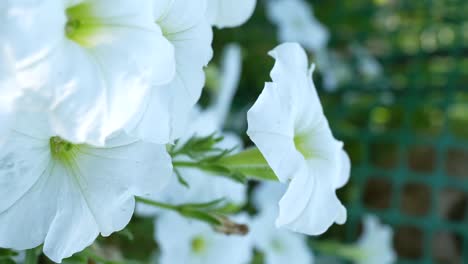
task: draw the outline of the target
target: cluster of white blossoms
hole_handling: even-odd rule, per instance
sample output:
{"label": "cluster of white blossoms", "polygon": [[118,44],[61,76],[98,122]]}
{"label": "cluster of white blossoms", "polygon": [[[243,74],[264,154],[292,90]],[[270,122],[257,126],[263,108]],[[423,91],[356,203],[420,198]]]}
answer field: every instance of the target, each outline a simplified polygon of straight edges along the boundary
{"label": "cluster of white blossoms", "polygon": [[[0,204],[0,247],[21,250],[43,245],[43,252],[56,263],[89,246],[99,234],[106,236],[125,227],[134,213],[135,196],[150,196],[161,191],[171,181],[172,163],[165,146],[182,135],[204,85],[204,68],[212,57],[212,25],[235,26],[245,21],[251,15],[255,0],[244,7],[231,1],[179,0],[148,0],[138,1],[83,0],[77,1],[52,0],[30,1],[2,1],[0,17],[1,54],[0,83],[2,146],[0,153],[0,193],[3,198]],[[233,13],[230,6],[240,6],[239,13]],[[228,11],[232,16],[227,19],[222,19]]]}
{"label": "cluster of white blossoms", "polygon": [[[212,59],[213,28],[235,27],[245,23],[255,10],[256,0],[3,0],[0,4],[0,176],[0,247],[21,251],[39,247],[48,258],[57,263],[91,246],[99,235],[106,237],[125,228],[136,211],[141,215],[155,215],[156,239],[161,245],[160,263],[248,263],[255,248],[264,252],[267,263],[282,263],[295,259],[294,263],[310,263],[313,259],[304,235],[321,235],[334,223],[343,224],[348,215],[335,192],[349,181],[350,161],[341,142],[334,138],[312,80],[313,66],[309,67],[306,53],[298,43],[284,43],[269,53],[276,60],[271,76],[262,93],[248,113],[248,135],[257,147],[246,148],[238,135],[223,130],[241,74],[241,49],[236,43],[226,47],[214,103],[203,110],[197,103],[206,84],[205,69]],[[316,20],[305,12],[295,20],[281,19],[280,10],[297,7],[280,0],[270,11],[272,19],[303,29]],[[253,216],[241,211],[248,201],[246,181],[252,178],[280,182],[261,185],[253,200],[260,213]],[[320,39],[303,40],[309,49],[317,49],[326,44],[329,33],[321,29]],[[300,36],[286,27],[281,34],[286,38]],[[365,247],[371,240],[364,238],[360,243]]]}

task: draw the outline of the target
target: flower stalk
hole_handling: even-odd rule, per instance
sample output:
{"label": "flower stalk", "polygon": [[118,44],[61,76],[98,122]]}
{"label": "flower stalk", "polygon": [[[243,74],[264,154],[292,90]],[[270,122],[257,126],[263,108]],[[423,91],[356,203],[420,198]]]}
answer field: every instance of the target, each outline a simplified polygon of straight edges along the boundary
{"label": "flower stalk", "polygon": [[137,202],[144,204],[175,212],[184,217],[204,222],[212,226],[215,231],[226,234],[246,235],[249,229],[247,225],[235,223],[223,214],[232,205],[224,203],[224,199],[219,199],[205,203],[201,203],[173,205],[141,197],[136,197]]}
{"label": "flower stalk", "polygon": [[366,258],[366,253],[358,247],[356,246],[344,244],[335,241],[331,241],[327,240],[328,241],[314,241],[311,243],[313,249],[324,254],[332,256],[336,256],[350,261],[361,261]]}

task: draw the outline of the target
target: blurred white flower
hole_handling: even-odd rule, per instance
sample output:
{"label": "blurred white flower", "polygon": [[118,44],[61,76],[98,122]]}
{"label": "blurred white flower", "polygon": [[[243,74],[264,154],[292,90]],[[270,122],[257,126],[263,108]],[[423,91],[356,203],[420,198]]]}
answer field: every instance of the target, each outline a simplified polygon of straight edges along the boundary
{"label": "blurred white flower", "polygon": [[70,143],[51,133],[44,118],[35,113],[19,112],[7,141],[0,151],[0,241],[0,247],[21,250],[37,247],[44,242],[43,251],[53,261],[58,262],[92,244],[98,235],[108,236],[114,232],[123,229],[131,219],[135,204],[134,196],[148,196],[166,186],[172,172],[172,165],[164,145],[156,145],[129,138],[122,134],[109,139],[103,147],[95,147],[88,145]]}
{"label": "blurred white flower", "polygon": [[344,59],[340,57],[338,53],[330,50],[322,49],[324,50],[320,50],[316,53],[317,67],[318,71],[322,74],[324,88],[328,91],[335,91],[338,87],[346,82],[351,80],[353,74],[351,68]]}
{"label": "blurred white flower", "polygon": [[364,258],[357,263],[364,264],[373,264],[377,263],[388,264],[396,262],[396,254],[393,248],[393,231],[390,226],[382,225],[377,217],[370,215],[364,217],[364,223],[363,233],[360,238],[357,242],[357,245],[363,253]]}
{"label": "blurred white flower", "polygon": [[298,42],[306,49],[313,52],[323,49],[327,46],[329,35],[328,31],[313,15],[311,6],[306,2],[302,0],[270,0],[266,2],[266,9],[268,17],[272,22],[278,26],[279,32],[279,38],[280,42]]}
{"label": "blurred white flower", "polygon": [[323,112],[322,107],[312,80],[313,67],[308,69],[307,57],[303,49],[296,43],[288,43],[278,46],[270,54],[277,60],[271,73],[273,83],[266,83],[264,90],[252,108],[248,111],[248,123],[249,127],[247,133],[263,154],[280,181],[289,183],[288,189],[279,203],[279,215],[276,221],[277,227],[285,227],[291,230],[311,235],[318,235],[323,233],[334,223],[343,224],[346,220],[346,210],[337,197],[335,191],[348,182],[350,171],[350,162],[348,156],[342,148],[344,144],[334,138]]}
{"label": "blurred white flower", "polygon": [[369,80],[373,80],[377,78],[381,75],[383,70],[381,64],[377,60],[367,49],[355,43],[351,46],[351,50],[357,59],[359,73],[366,79]]}
{"label": "blurred white flower", "polygon": [[154,20],[161,28],[164,35],[173,45],[175,49],[176,67],[176,76],[169,84],[154,87],[147,101],[141,117],[137,119],[137,123],[130,125],[130,131],[139,137],[157,143],[165,143],[180,137],[185,133],[192,109],[200,97],[205,80],[203,67],[207,65],[212,56],[212,28],[205,15],[206,5],[206,0],[154,0]]}
{"label": "blurred white flower", "polygon": [[[165,264],[217,264],[221,263],[226,264],[237,264],[248,263],[252,257],[252,247],[247,237],[231,235],[231,236],[215,232],[210,226],[204,223],[184,218],[172,212],[158,218],[155,230],[155,236],[161,248],[161,257],[158,263]],[[246,217],[240,216],[236,219],[243,222]]]}
{"label": "blurred white flower", "polygon": [[242,54],[241,47],[237,44],[232,43],[227,45],[224,49],[222,59],[220,72],[216,79],[218,80],[219,87],[216,87],[217,95],[212,105],[207,110],[214,118],[217,129],[222,129],[231,109],[232,100],[238,88],[242,70]]}
{"label": "blurred white flower", "polygon": [[257,0],[208,0],[207,16],[211,24],[219,28],[223,28],[236,27],[241,25],[245,23],[252,15],[255,9],[256,4]]}
{"label": "blurred white flower", "polygon": [[[226,150],[237,148],[236,152],[242,148],[242,141],[235,133],[222,132],[225,120],[231,107],[232,99],[237,89],[241,70],[241,54],[240,47],[235,44],[230,44],[225,49],[222,64],[219,90],[214,102],[211,106],[204,110],[197,107],[193,109],[189,117],[190,125],[174,147],[177,148],[194,136],[203,137],[216,133],[224,137],[223,141],[219,142],[215,147]],[[162,192],[156,194],[152,199],[173,204],[196,203],[204,203],[223,198],[228,202],[240,205],[245,204],[246,196],[247,186],[224,177],[210,174],[197,168],[176,168],[179,174],[185,180],[189,187],[183,185],[176,176],[172,177],[171,182],[167,188]],[[161,211],[157,209],[146,205],[139,205],[138,212],[144,215],[150,215]],[[191,161],[190,157],[186,156],[181,156],[174,158],[174,162],[181,161]]]}
{"label": "blurred white flower", "polygon": [[264,183],[255,190],[254,197],[254,201],[260,213],[254,217],[251,222],[249,235],[256,247],[264,253],[265,263],[270,264],[282,264],[286,263],[303,264],[310,264],[314,263],[314,258],[310,248],[308,247],[306,238],[303,234],[294,233],[288,230],[282,229],[277,229],[274,224],[274,220],[278,214],[278,210],[277,206],[272,206],[271,202],[279,200],[286,189],[284,185],[277,183],[268,183]]}
{"label": "blurred white flower", "polygon": [[142,0],[137,4],[131,0],[75,0],[71,1],[61,0],[12,0],[5,3],[1,15],[2,26],[0,30],[0,35],[6,37],[1,40],[12,48],[19,85],[32,90],[40,90],[40,95],[49,101],[50,119],[54,130],[67,139],[73,142],[88,142],[102,145],[108,135],[120,129],[135,116],[142,106],[143,99],[147,96],[152,84],[165,84],[172,80],[175,72],[175,63],[173,47],[163,36],[161,30],[154,22],[152,0]]}

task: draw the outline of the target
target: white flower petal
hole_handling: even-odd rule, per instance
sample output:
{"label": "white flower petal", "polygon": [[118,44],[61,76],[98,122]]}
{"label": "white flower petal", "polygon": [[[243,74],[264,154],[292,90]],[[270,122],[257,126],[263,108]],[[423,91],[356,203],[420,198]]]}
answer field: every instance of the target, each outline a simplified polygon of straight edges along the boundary
{"label": "white flower petal", "polygon": [[280,180],[284,182],[292,178],[297,169],[306,161],[304,159],[296,149],[294,145],[294,121],[291,113],[293,106],[284,100],[279,88],[273,83],[266,83],[264,90],[250,110],[247,115],[249,127],[247,133],[261,151],[264,156]]}
{"label": "white flower petal", "polygon": [[224,48],[223,53],[222,65],[220,77],[220,85],[217,97],[211,109],[216,115],[217,123],[221,129],[223,126],[225,121],[228,116],[229,112],[231,108],[232,100],[237,90],[239,83],[241,75],[242,65],[242,58],[241,47],[237,44],[229,44]]}
{"label": "white flower petal", "polygon": [[40,141],[31,141],[29,137],[17,133],[14,135],[9,137],[9,140],[2,146],[2,150],[0,158],[0,171],[3,175],[0,179],[0,184],[4,190],[2,192],[3,197],[0,203],[0,212],[4,212],[28,192],[39,178],[41,174],[45,172],[49,165],[48,142]]}
{"label": "white flower petal", "polygon": [[267,2],[266,9],[268,18],[279,27],[278,37],[281,42],[297,42],[301,44],[310,51],[317,51],[325,48],[329,38],[329,33],[327,29],[313,16],[311,8],[307,2],[302,0],[271,0]]}
{"label": "white flower petal", "polygon": [[256,4],[256,0],[244,0],[240,1],[232,0],[208,0],[208,4],[207,15],[211,24],[219,28],[232,27],[236,27],[241,25],[247,21],[252,15],[254,11]]}
{"label": "white flower petal", "polygon": [[316,179],[308,174],[308,169],[304,165],[290,182],[288,187],[286,191],[279,201],[279,211],[278,216],[276,222],[276,227],[282,227],[294,221],[302,216],[307,207],[310,202],[311,194],[316,187]]}
{"label": "white flower petal", "polygon": [[[296,232],[304,233],[310,235],[318,235],[322,234],[334,223],[343,224],[346,218],[343,219],[343,210],[346,210],[337,197],[334,189],[329,179],[324,175],[310,176],[312,175],[302,175],[293,179],[286,193],[280,202],[280,213],[276,223],[277,227],[284,227]],[[307,204],[300,214],[295,217],[290,214],[291,209],[298,209],[298,203],[302,204],[306,200]],[[316,179],[312,186],[307,178],[313,177]],[[297,213],[297,211],[292,212]]]}
{"label": "white flower petal", "polygon": [[270,182],[266,182],[254,190],[254,201],[259,212],[252,220],[250,226],[250,235],[255,243],[255,247],[264,253],[265,263],[272,264],[292,263],[303,264],[308,264],[313,263],[313,255],[310,249],[307,245],[307,240],[306,236],[283,229],[276,229],[274,222],[278,212],[278,208],[273,206],[271,202],[279,200],[285,191],[285,184]]}
{"label": "white flower petal", "polygon": [[56,44],[64,39],[64,28],[66,20],[65,5],[63,0],[39,0],[35,1],[27,0],[7,0],[2,2],[1,16],[4,23],[0,30],[0,35],[6,36],[2,42],[12,47],[16,61],[16,67],[20,69],[39,62],[43,60],[53,51]]}
{"label": "white flower petal", "polygon": [[300,131],[304,126],[311,126],[314,121],[322,119],[323,113],[322,106],[320,101],[314,84],[312,81],[312,76],[315,66],[308,67],[307,55],[298,43],[286,43],[280,45],[270,52],[269,55],[275,58],[275,63],[271,73],[271,77],[274,83],[281,87],[278,89],[284,99],[282,100],[289,100],[291,105],[292,111],[295,116],[295,129]]}
{"label": "white flower petal", "polygon": [[165,143],[181,136],[185,132],[191,111],[201,94],[205,79],[203,68],[208,63],[212,56],[211,42],[212,38],[212,30],[203,14],[207,4],[205,0],[180,0],[166,1],[155,1],[154,13],[156,22],[162,29],[165,36],[173,45],[175,49],[176,65],[176,76],[169,84],[153,88],[151,96],[146,103],[146,108],[141,112],[141,117],[136,124],[131,124],[129,130],[141,138],[158,143]]}
{"label": "white flower petal", "polygon": [[341,188],[346,185],[349,180],[350,176],[351,168],[351,162],[349,157],[346,151],[342,150],[341,153],[341,170],[338,174],[337,181],[335,184],[336,189]]}
{"label": "white flower petal", "polygon": [[[49,223],[50,226],[45,237],[43,251],[50,259],[60,264],[63,259],[83,250],[95,240],[99,233],[99,227],[93,215],[94,211],[90,208],[86,197],[83,196],[82,191],[74,181],[73,176],[62,165],[55,165],[51,170],[51,181],[57,182],[54,192],[57,197],[49,198],[56,202],[56,211],[54,216]],[[41,197],[39,197],[41,202],[44,203],[50,202]]]}
{"label": "white flower petal", "polygon": [[163,145],[155,145],[127,139],[123,137],[112,139],[104,148],[80,147],[75,161],[79,167],[82,179],[81,186],[83,194],[89,202],[96,222],[102,235],[107,236],[113,232],[122,229],[128,222],[133,212],[133,204],[127,204],[127,200],[135,195],[142,196],[148,196],[161,190],[168,184],[172,171],[170,159]]}
{"label": "white flower petal", "polygon": [[[26,191],[23,189],[16,189],[23,194],[8,208],[3,207],[0,216],[0,247],[5,248],[13,248],[18,250],[22,250],[37,247],[42,243],[49,229],[50,223],[54,217],[56,210],[56,199],[59,188],[57,180],[47,176],[50,174],[51,167],[50,166],[44,171],[36,171],[37,176],[30,179],[32,184]],[[2,178],[8,175],[2,171]],[[5,190],[2,184],[2,197]]]}
{"label": "white flower petal", "polygon": [[394,263],[396,260],[396,254],[393,248],[393,230],[388,226],[381,224],[378,218],[372,215],[366,215],[363,222],[364,226],[364,230],[363,233],[357,242],[356,245],[362,250],[366,257],[357,263],[364,264],[371,264],[377,262],[387,264]]}
{"label": "white flower petal", "polygon": [[[16,81],[16,76],[14,68],[14,60],[12,57],[11,50],[8,46],[3,44],[0,44],[0,110],[0,144],[3,142],[5,134],[8,133],[12,120],[13,112],[13,105],[15,99],[20,96],[21,92]],[[0,38],[2,37],[0,34]]]}

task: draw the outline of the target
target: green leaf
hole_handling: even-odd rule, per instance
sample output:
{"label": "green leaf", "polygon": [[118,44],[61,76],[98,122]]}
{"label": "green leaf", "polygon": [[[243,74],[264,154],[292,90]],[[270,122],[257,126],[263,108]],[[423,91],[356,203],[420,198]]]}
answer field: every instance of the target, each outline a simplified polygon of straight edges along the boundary
{"label": "green leaf", "polygon": [[182,209],[184,206],[185,208],[196,209],[210,209],[216,206],[225,201],[225,198],[221,198],[209,202],[203,203],[190,203],[181,205]]}
{"label": "green leaf", "polygon": [[38,262],[38,256],[37,249],[35,248],[31,249],[29,249],[26,251],[25,264],[37,264]]}
{"label": "green leaf", "polygon": [[174,172],[176,175],[179,183],[188,189],[190,188],[189,184],[188,183],[182,176],[179,171],[180,170],[174,169]]}
{"label": "green leaf", "polygon": [[207,223],[211,225],[213,225],[217,226],[222,225],[222,222],[216,217],[209,213],[201,211],[195,210],[190,210],[182,209],[180,212],[180,214],[188,218],[196,219]]}
{"label": "green leaf", "polygon": [[4,249],[0,248],[0,260],[3,259],[7,259],[18,255],[17,252],[7,249]]}
{"label": "green leaf", "polygon": [[135,240],[134,239],[134,236],[132,232],[127,228],[126,228],[121,231],[117,233],[119,235],[126,238],[127,239],[131,241]]}
{"label": "green leaf", "polygon": [[322,240],[320,241],[315,241],[311,242],[312,248],[317,251],[328,255],[340,257],[349,260],[359,262],[366,258],[366,253],[356,246],[351,244],[346,244],[335,241],[329,240]]}
{"label": "green leaf", "polygon": [[245,206],[232,203],[227,203],[226,205],[220,208],[216,209],[216,213],[223,214],[233,214],[237,213],[242,210],[242,208]]}
{"label": "green leaf", "polygon": [[233,172],[238,173],[245,175],[250,178],[261,180],[278,181],[277,177],[261,153],[257,148],[251,148],[243,151],[234,155],[224,157],[219,160],[219,164],[225,167]]}

